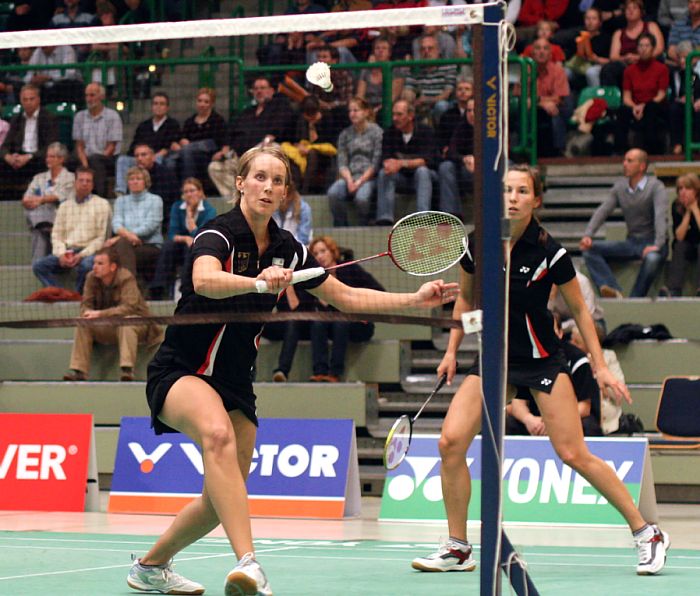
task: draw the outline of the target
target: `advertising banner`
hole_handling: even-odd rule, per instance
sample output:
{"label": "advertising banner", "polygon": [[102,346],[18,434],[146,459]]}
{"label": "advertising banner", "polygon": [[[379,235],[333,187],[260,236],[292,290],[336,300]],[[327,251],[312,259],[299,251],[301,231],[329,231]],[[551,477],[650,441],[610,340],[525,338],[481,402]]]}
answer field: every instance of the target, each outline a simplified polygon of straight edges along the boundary
{"label": "advertising banner", "polygon": [[[30,414],[6,413],[0,415],[0,510],[65,511],[84,511],[88,483],[88,462],[94,454],[93,425],[92,416],[88,414]],[[96,490],[96,473],[91,489]]]}
{"label": "advertising banner", "polygon": [[[625,519],[588,482],[560,460],[546,437],[517,437],[509,436],[505,438],[503,474],[504,521],[517,524],[575,524],[617,526],[626,526]],[[437,445],[438,435],[419,435],[413,437],[409,454],[399,467],[387,473],[380,514],[380,520],[438,521],[446,519],[442,498],[440,478],[440,459]],[[649,519],[656,519],[656,505],[647,440],[643,438],[585,438],[589,449],[611,466],[630,492],[635,502]],[[481,482],[481,436],[475,439],[468,452],[467,460],[472,480],[472,494],[469,509],[469,520],[480,520]]]}
{"label": "advertising banner", "polygon": [[[359,481],[354,424],[352,420],[260,419],[255,448],[247,484],[251,514],[259,516],[288,517],[340,518],[358,514],[360,505]],[[202,492],[203,468],[202,453],[188,437],[176,433],[156,436],[151,428],[149,418],[122,418],[108,511],[113,512],[150,513],[175,513]]]}

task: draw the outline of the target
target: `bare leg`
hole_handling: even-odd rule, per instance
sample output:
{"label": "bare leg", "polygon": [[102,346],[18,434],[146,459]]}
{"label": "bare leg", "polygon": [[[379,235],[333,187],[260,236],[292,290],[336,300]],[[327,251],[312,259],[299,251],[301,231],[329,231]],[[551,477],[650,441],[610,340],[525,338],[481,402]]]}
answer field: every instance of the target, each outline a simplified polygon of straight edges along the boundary
{"label": "bare leg", "polygon": [[630,494],[612,469],[599,458],[590,453],[585,443],[573,387],[568,376],[562,373],[558,377],[550,395],[540,392],[534,392],[535,398],[542,415],[549,436],[553,446],[562,461],[582,475],[594,487],[623,515],[633,532],[643,527],[646,523],[634,503]]}
{"label": "bare leg", "polygon": [[481,415],[481,378],[472,375],[467,377],[460,387],[452,400],[442,428],[439,446],[442,461],[441,468],[441,479],[444,503],[448,520],[449,536],[466,542],[467,511],[471,495],[471,480],[466,460],[466,451],[480,429]]}
{"label": "bare leg", "polygon": [[202,448],[205,472],[204,488],[202,496],[196,499],[180,512],[170,527],[142,559],[143,564],[163,564],[183,548],[209,532],[221,521],[237,558],[253,550],[245,482],[251,461],[256,431],[255,427],[239,410],[227,414],[218,394],[205,382],[195,377],[183,377],[172,386],[159,417],[170,426],[187,434]]}

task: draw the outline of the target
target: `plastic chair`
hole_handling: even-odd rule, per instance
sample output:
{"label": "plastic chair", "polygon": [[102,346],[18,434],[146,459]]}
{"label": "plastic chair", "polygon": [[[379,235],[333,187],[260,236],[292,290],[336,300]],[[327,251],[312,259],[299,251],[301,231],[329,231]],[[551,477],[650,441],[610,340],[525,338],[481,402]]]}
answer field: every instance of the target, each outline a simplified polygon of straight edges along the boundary
{"label": "plastic chair", "polygon": [[21,104],[17,104],[15,105],[8,105],[3,107],[1,114],[2,119],[7,120],[18,114],[22,112]]}
{"label": "plastic chair", "polygon": [[700,377],[669,377],[664,380],[657,408],[656,421],[657,430],[662,434],[662,440],[651,442],[652,447],[669,448],[694,449],[700,448]]}
{"label": "plastic chair", "polygon": [[579,106],[591,99],[604,99],[608,105],[608,110],[616,110],[621,106],[622,100],[621,90],[617,87],[613,86],[600,86],[598,87],[585,87],[580,93],[578,103]]}

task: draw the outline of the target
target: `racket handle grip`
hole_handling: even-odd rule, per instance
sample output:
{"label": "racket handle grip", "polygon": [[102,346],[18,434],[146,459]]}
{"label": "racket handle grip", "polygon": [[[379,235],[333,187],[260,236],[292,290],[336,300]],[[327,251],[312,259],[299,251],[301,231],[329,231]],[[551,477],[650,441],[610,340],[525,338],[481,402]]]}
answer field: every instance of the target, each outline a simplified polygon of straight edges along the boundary
{"label": "racket handle grip", "polygon": [[[295,284],[313,279],[322,275],[325,273],[325,269],[321,267],[317,267],[313,268],[305,269],[293,272],[291,284]],[[263,280],[256,280],[255,286],[258,293],[264,293],[268,291],[267,283]]]}

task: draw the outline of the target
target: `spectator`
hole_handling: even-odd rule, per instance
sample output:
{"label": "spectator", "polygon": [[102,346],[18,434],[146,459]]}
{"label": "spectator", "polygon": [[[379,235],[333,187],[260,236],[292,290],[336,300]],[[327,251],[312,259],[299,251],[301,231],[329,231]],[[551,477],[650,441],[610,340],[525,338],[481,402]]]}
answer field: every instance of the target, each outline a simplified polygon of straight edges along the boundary
{"label": "spectator", "polygon": [[293,119],[293,113],[289,102],[284,95],[276,95],[269,79],[265,76],[258,76],[253,81],[252,86],[253,104],[244,110],[229,127],[227,141],[213,156],[208,168],[209,176],[216,186],[221,196],[229,198],[233,197],[238,164],[238,156],[257,144],[281,143],[290,139]]}
{"label": "spectator", "polygon": [[626,0],[624,6],[625,26],[619,29],[613,34],[610,51],[610,61],[601,68],[600,78],[601,84],[605,86],[614,86],[621,87],[624,69],[629,65],[638,62],[639,58],[637,42],[643,33],[649,33],[653,35],[656,41],[653,51],[653,57],[657,58],[664,53],[664,38],[657,24],[652,21],[643,20],[645,12],[643,0]]}
{"label": "spectator", "polygon": [[68,45],[63,46],[47,46],[35,48],[28,64],[33,65],[55,66],[56,68],[41,70],[29,70],[24,77],[24,82],[33,84],[41,89],[42,99],[45,104],[58,102],[81,103],[83,94],[83,84],[79,73],[75,68],[61,70],[58,66],[78,63],[74,48]]}
{"label": "spectator", "polygon": [[[455,65],[446,64],[433,66],[421,66],[418,73],[407,76],[402,97],[414,103],[415,108],[419,115],[424,116],[429,114],[434,122],[438,122],[443,113],[450,107],[450,99],[455,88],[457,69]],[[420,41],[421,58],[425,60],[433,60],[441,58],[437,38],[433,35],[423,35]]]}
{"label": "spectator", "polygon": [[676,21],[685,21],[688,15],[689,4],[688,0],[660,0],[656,20],[665,36],[669,41],[669,48],[668,55],[671,55],[671,42],[668,37],[672,26]]}
{"label": "spectator", "polygon": [[216,97],[216,93],[214,89],[203,87],[198,90],[196,97],[196,112],[185,121],[182,130],[182,138],[171,146],[172,152],[168,159],[171,164],[179,163],[179,178],[182,180],[193,177],[202,179],[206,171],[206,167],[214,154],[224,145],[226,138],[226,124],[224,119],[214,108]]}
{"label": "spectator", "polygon": [[[562,340],[561,345],[569,368],[584,436],[599,436],[603,434],[601,429],[600,392],[590,364],[585,352],[568,341]],[[518,389],[517,395],[506,408],[506,417],[505,426],[507,434],[520,435],[547,436],[548,433],[538,407],[528,388],[523,387]],[[554,316],[554,326],[557,336],[562,339],[563,333],[557,316]]]}
{"label": "spectator", "polygon": [[396,188],[413,190],[416,195],[416,211],[423,211],[431,209],[433,180],[437,175],[431,170],[435,157],[435,140],[433,130],[428,126],[415,123],[415,110],[412,104],[405,100],[399,100],[393,104],[392,115],[393,125],[384,132],[382,143],[382,162],[377,181],[377,210],[376,225],[393,225],[395,214],[395,194]]}
{"label": "spectator", "polygon": [[[2,93],[3,103],[5,105],[15,104],[19,95],[19,91],[24,84],[24,78],[28,71],[26,70],[13,70],[15,71],[3,73],[0,79],[0,93]],[[34,49],[30,47],[18,48],[8,57],[9,61],[8,65],[14,66],[29,65]]]}
{"label": "spectator", "polygon": [[666,297],[681,297],[686,271],[692,262],[698,263],[698,270],[696,274],[696,296],[700,296],[700,231],[700,209],[698,202],[700,195],[700,178],[694,173],[688,173],[678,177],[676,184],[677,190],[677,199],[673,202],[671,210],[673,233],[671,262],[667,270],[667,285],[660,289],[659,296]]}
{"label": "spectator", "polygon": [[568,79],[562,65],[551,61],[551,45],[546,39],[540,38],[533,43],[533,58],[537,66],[538,136],[539,156],[557,156],[562,154],[566,144],[566,128],[572,109]]}
{"label": "spectator", "polygon": [[[538,22],[536,28],[536,39],[545,39],[550,42],[551,54],[551,60],[554,62],[564,63],[565,58],[564,50],[558,45],[552,42],[553,37],[559,27],[555,21],[543,20]],[[522,52],[522,56],[532,58],[533,44],[528,44]]]}
{"label": "spectator", "polygon": [[339,62],[339,54],[337,48],[330,46],[323,46],[317,50],[317,61],[323,62],[331,66],[331,80],[333,87],[332,92],[326,92],[318,86],[313,86],[311,94],[318,97],[321,110],[330,112],[335,127],[334,136],[334,141],[342,129],[349,125],[347,109],[349,101],[353,96],[354,83],[350,70],[339,70],[332,67]]}
{"label": "spectator", "polygon": [[[363,69],[360,71],[359,80],[357,84],[357,97],[364,99],[371,105],[377,116],[382,108],[383,96],[383,70],[378,66],[377,68]],[[391,61],[391,43],[387,37],[379,36],[373,41],[372,48],[372,53],[368,59],[369,62],[375,62],[379,63]],[[405,78],[399,74],[401,72],[395,69],[392,78],[392,103],[399,98],[403,89]]]}
{"label": "spectator", "polygon": [[[304,37],[303,32],[291,32],[285,35],[281,34],[276,36],[273,42],[258,49],[257,54],[258,61],[260,65],[304,65],[307,61]],[[288,71],[284,74],[293,79],[297,84],[304,84],[304,70]],[[278,74],[270,73],[270,82],[274,84],[279,84],[281,78]]]}
{"label": "spectator", "polygon": [[3,181],[5,199],[20,199],[29,180],[42,169],[45,162],[45,151],[49,144],[58,141],[58,125],[55,117],[41,108],[39,88],[31,84],[23,85],[20,94],[20,103],[23,111],[10,119],[10,128],[0,149],[0,177]]}
{"label": "spectator", "polygon": [[[600,340],[605,337],[607,328],[604,318],[604,312],[599,303],[597,295],[589,278],[585,276],[582,272],[576,269],[576,276],[586,308],[590,313],[594,323]],[[575,325],[575,319],[573,313],[555,284],[552,289],[547,307],[556,316],[560,318],[562,330],[566,333],[570,332]]]}
{"label": "spectator", "polygon": [[700,45],[700,0],[687,0],[687,10],[680,19],[674,22],[671,27],[669,35],[669,46],[667,56],[667,63],[671,66],[675,67],[681,70],[685,70],[685,57],[679,51],[679,45],[684,41],[689,41],[693,48],[697,49]]}
{"label": "spectator", "polygon": [[[309,380],[313,382],[338,382],[343,375],[345,367],[345,360],[348,342],[367,343],[374,334],[374,324],[370,322],[330,322],[312,321],[310,327],[312,347],[313,374]],[[331,274],[350,287],[367,288],[384,292],[383,286],[359,265],[354,264],[334,270]],[[340,259],[340,251],[334,239],[329,236],[316,237],[311,243],[309,249],[321,267],[327,268],[338,264]],[[316,309],[322,311],[337,311],[334,307],[317,299]],[[332,340],[330,360],[328,343]]]}
{"label": "spectator", "polygon": [[381,158],[383,130],[373,120],[373,112],[370,105],[363,99],[356,97],[349,102],[349,117],[351,125],[341,132],[338,142],[338,171],[339,177],[330,187],[327,192],[333,216],[333,226],[348,226],[346,203],[351,200],[355,203],[358,214],[358,224],[363,226],[368,225],[371,199],[374,193],[376,175]]}
{"label": "spectator", "polygon": [[603,31],[601,12],[596,8],[591,8],[585,11],[584,20],[584,28],[577,39],[577,53],[565,64],[572,74],[569,78],[570,82],[580,76],[585,76],[587,86],[600,87],[600,72],[603,66],[609,62],[611,39],[609,32]]}
{"label": "spectator", "polygon": [[123,133],[121,116],[116,111],[104,105],[105,89],[101,84],[91,83],[85,87],[85,95],[87,107],[76,114],[73,123],[72,136],[75,143],[75,151],[78,162],[84,167],[90,167],[95,173],[95,188],[101,196],[107,196],[107,176],[114,173],[116,157],[120,152]]}
{"label": "spectator", "polygon": [[[685,141],[685,104],[686,100],[685,79],[685,72],[676,70],[673,74],[671,87],[673,91],[674,99],[670,106],[670,137],[673,155],[682,155]],[[692,117],[691,138],[696,139],[700,138],[700,102],[700,76],[695,68],[692,74]],[[683,60],[693,50],[690,41],[683,41],[678,46],[679,55]]]}
{"label": "spectator", "polygon": [[171,206],[169,221],[168,239],[164,242],[157,261],[154,275],[149,287],[149,295],[152,300],[173,299],[174,295],[174,284],[177,267],[183,263],[188,250],[201,227],[216,216],[216,210],[206,199],[202,184],[198,179],[192,178],[185,180],[182,189],[182,199]]}
{"label": "spectator", "polygon": [[[115,42],[107,42],[103,43],[94,43],[89,46],[89,53],[86,60],[113,61],[119,60],[120,55],[120,47],[125,51],[128,45]],[[103,76],[103,68],[93,68],[91,74],[91,81],[105,85],[108,98],[113,98],[115,94],[116,76],[116,72],[115,67],[109,66]],[[97,15],[97,20],[96,24],[100,26],[114,26],[118,24],[117,19],[117,9],[112,3],[106,0],[100,0],[97,5],[96,9]],[[102,80],[104,75],[106,80]]]}
{"label": "spectator", "polygon": [[517,39],[521,41],[524,45],[532,41],[536,38],[538,23],[543,20],[557,21],[565,14],[568,4],[568,0],[556,0],[545,2],[541,0],[522,0],[521,8],[518,14],[517,25]]}
{"label": "spectator", "polygon": [[433,36],[438,44],[440,58],[449,59],[455,57],[456,51],[456,40],[451,34],[443,30],[438,26],[429,26],[427,25],[423,27],[421,36],[415,38],[412,43],[412,59],[417,60],[422,59],[421,50],[421,41],[423,36],[428,35]]}
{"label": "spectator", "polygon": [[163,239],[161,231],[163,216],[163,202],[160,196],[147,192],[152,183],[148,171],[136,165],[127,172],[128,194],[117,198],[114,204],[114,216],[112,224],[113,236],[105,243],[105,247],[114,247],[119,255],[122,266],[130,271],[140,282],[152,279]]}
{"label": "spectator", "polygon": [[95,253],[100,249],[108,234],[112,208],[104,198],[92,194],[94,183],[94,174],[90,169],[79,167],[75,180],[75,196],[67,199],[59,206],[51,234],[52,253],[35,261],[32,268],[35,275],[45,287],[57,285],[55,275],[61,271],[75,269],[77,273],[76,290],[82,294],[86,276],[92,268]]}
{"label": "spectator", "polygon": [[151,102],[151,117],[140,123],[135,130],[133,139],[125,155],[121,155],[116,159],[115,191],[122,194],[126,193],[126,173],[128,169],[136,164],[137,160],[133,153],[138,145],[149,145],[155,153],[155,161],[160,164],[164,163],[173,145],[181,138],[180,131],[180,126],[177,120],[169,116],[169,96],[164,92],[158,92],[153,95]]}
{"label": "spectator", "polygon": [[[267,323],[263,330],[263,337],[273,341],[282,340],[282,344],[277,364],[272,377],[273,382],[286,382],[291,370],[299,339],[308,339],[310,326],[308,321],[291,321]],[[312,210],[293,185],[290,185],[286,196],[273,216],[274,220],[280,228],[287,229],[302,245],[307,246],[311,240],[312,226]],[[277,309],[281,312],[301,312],[314,310],[316,299],[306,291],[289,286],[277,302]]]}
{"label": "spectator", "polygon": [[[152,194],[158,195],[163,201],[164,216],[169,217],[171,206],[180,198],[181,188],[170,170],[163,164],[158,163],[154,151],[149,145],[143,144],[138,144],[134,150],[134,155],[136,159],[136,166],[144,169],[149,173],[151,181],[149,191]],[[164,230],[167,230],[167,220],[164,220]]]}
{"label": "spectator", "polygon": [[[607,261],[641,259],[642,263],[630,297],[644,297],[662,268],[667,256],[667,227],[668,197],[663,183],[654,177],[647,175],[648,155],[644,150],[634,148],[626,152],[623,163],[624,177],[614,184],[608,197],[594,213],[587,226],[580,244],[588,272],[603,298],[622,298],[622,291]],[[592,237],[617,206],[621,209],[627,226],[627,239],[623,241],[593,241]]]}
{"label": "spectator", "polygon": [[[94,14],[82,11],[80,8],[80,0],[64,0],[65,9],[61,12],[57,12],[52,18],[50,24],[52,28],[60,29],[67,28],[92,27],[100,23]],[[73,46],[79,61],[84,61],[90,50],[89,43]]]}
{"label": "spectator", "polygon": [[455,129],[464,119],[468,101],[473,95],[473,84],[471,79],[458,79],[455,92],[456,104],[449,108],[441,117],[436,132],[436,143],[439,157],[443,159],[447,156],[451,139]]}
{"label": "spectator", "polygon": [[641,133],[642,142],[636,143],[649,153],[653,151],[663,153],[666,142],[665,133],[667,126],[667,105],[666,100],[669,84],[669,72],[667,67],[653,57],[655,38],[650,34],[641,34],[638,40],[638,62],[629,65],[624,71],[622,104],[618,110],[615,132],[615,148],[618,153],[624,152],[629,146],[628,137],[631,129]]}
{"label": "spectator", "polygon": [[55,0],[20,0],[15,3],[6,25],[6,31],[20,31],[42,29],[47,29],[55,9]]}
{"label": "spectator", "polygon": [[0,146],[1,146],[5,139],[8,133],[10,128],[10,123],[3,119],[0,119]]}
{"label": "spectator", "polygon": [[474,141],[474,113],[475,99],[471,96],[467,101],[464,115],[454,129],[445,159],[441,161],[438,170],[440,194],[440,210],[462,218],[466,216],[462,207],[461,195],[463,191],[472,194],[475,164],[473,147]]}
{"label": "spectator", "polygon": [[75,175],[67,170],[64,165],[68,156],[68,152],[65,146],[56,142],[48,146],[46,154],[47,171],[39,173],[33,177],[22,200],[32,239],[32,263],[51,253],[51,232],[56,215],[57,204],[75,196]]}
{"label": "spectator", "polygon": [[[113,249],[103,248],[96,254],[92,270],[87,277],[85,291],[81,305],[81,318],[88,319],[117,316],[123,317],[134,316],[150,316],[150,312],[131,272],[120,265],[119,255]],[[155,324],[127,326],[76,326],[69,370],[62,378],[67,381],[84,381],[88,379],[93,342],[110,345],[119,344],[120,379],[123,383],[133,381],[138,345],[152,346],[163,341],[163,330]]]}
{"label": "spectator", "polygon": [[325,188],[326,182],[321,185],[315,180],[319,174],[324,174],[330,171],[330,159],[338,153],[335,146],[336,138],[332,115],[321,111],[318,99],[314,96],[308,96],[302,101],[293,142],[281,142],[281,148],[293,164],[292,169],[295,185],[304,193],[321,188]]}

